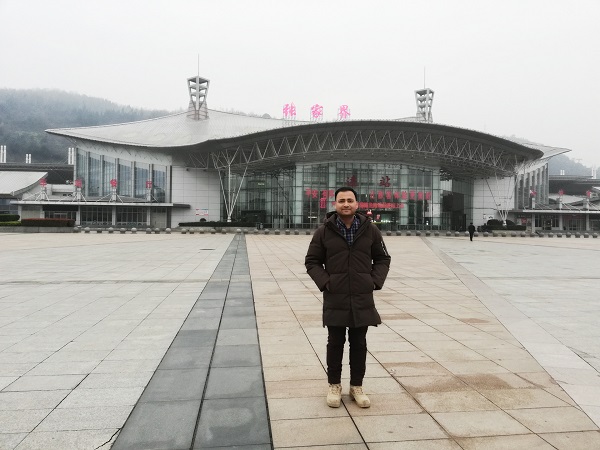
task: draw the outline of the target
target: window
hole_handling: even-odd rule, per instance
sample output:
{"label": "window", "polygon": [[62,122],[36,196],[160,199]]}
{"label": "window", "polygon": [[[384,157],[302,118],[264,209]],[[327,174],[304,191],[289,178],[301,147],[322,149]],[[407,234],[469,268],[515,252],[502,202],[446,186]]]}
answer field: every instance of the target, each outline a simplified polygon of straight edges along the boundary
{"label": "window", "polygon": [[124,207],[122,208],[117,208],[116,225],[121,226],[139,226],[147,224],[146,212],[146,208],[142,207]]}
{"label": "window", "polygon": [[102,194],[103,196],[111,194],[111,190],[112,188],[110,182],[113,179],[117,179],[116,166],[115,160],[116,159],[104,156],[103,161],[103,177]]}
{"label": "window", "polygon": [[94,206],[81,206],[81,225],[112,225],[112,207]]}
{"label": "window", "polygon": [[100,196],[101,188],[101,165],[100,156],[90,153],[89,156],[89,160],[88,191],[88,195],[98,197]]}
{"label": "window", "polygon": [[135,162],[135,190],[134,197],[139,198],[146,198],[147,182],[151,181],[149,177],[149,165],[147,164]]}
{"label": "window", "polygon": [[119,160],[118,169],[118,194],[125,196],[132,196],[132,166],[131,162],[124,160]]}

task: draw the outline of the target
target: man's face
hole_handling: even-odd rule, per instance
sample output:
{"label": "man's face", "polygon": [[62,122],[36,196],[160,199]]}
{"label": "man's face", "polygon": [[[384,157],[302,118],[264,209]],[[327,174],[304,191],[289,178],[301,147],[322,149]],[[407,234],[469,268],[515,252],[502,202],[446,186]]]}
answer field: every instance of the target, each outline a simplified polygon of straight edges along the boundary
{"label": "man's face", "polygon": [[346,217],[353,216],[358,208],[358,204],[355,197],[354,193],[351,191],[343,191],[339,192],[336,198],[335,208],[337,213],[341,218]]}

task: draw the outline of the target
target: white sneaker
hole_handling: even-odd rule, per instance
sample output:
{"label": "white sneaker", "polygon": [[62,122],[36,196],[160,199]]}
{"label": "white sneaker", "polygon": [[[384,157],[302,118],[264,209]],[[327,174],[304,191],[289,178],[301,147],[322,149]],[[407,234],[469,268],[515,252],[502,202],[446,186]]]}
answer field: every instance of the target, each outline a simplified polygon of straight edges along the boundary
{"label": "white sneaker", "polygon": [[370,408],[370,401],[367,395],[363,393],[362,386],[350,386],[350,396],[356,403],[359,407],[364,408]]}
{"label": "white sneaker", "polygon": [[342,388],[342,384],[329,384],[329,387],[327,397],[327,406],[336,408],[340,406],[341,402]]}

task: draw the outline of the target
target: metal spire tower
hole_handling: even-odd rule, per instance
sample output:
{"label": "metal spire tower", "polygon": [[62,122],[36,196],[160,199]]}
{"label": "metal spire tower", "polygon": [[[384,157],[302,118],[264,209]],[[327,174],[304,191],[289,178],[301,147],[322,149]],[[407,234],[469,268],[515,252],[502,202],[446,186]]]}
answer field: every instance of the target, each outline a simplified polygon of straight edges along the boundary
{"label": "metal spire tower", "polygon": [[190,100],[188,111],[188,117],[198,120],[209,118],[206,104],[206,100],[209,84],[209,80],[198,76],[188,78],[188,88]]}
{"label": "metal spire tower", "polygon": [[416,117],[417,121],[424,122],[433,122],[432,113],[432,104],[434,95],[434,91],[428,88],[423,88],[415,91],[415,95],[417,107]]}

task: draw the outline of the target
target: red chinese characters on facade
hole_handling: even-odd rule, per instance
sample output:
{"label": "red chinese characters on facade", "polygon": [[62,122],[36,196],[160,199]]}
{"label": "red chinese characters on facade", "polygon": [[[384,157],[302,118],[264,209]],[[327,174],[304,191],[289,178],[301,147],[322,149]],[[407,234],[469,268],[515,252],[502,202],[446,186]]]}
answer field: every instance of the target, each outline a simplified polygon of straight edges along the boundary
{"label": "red chinese characters on facade", "polygon": [[354,175],[352,176],[347,178],[346,181],[346,185],[352,187],[354,187],[358,185],[357,177]]}
{"label": "red chinese characters on facade", "polygon": [[81,188],[82,186],[82,180],[80,179],[76,179],[74,182],[75,187],[77,188]]}
{"label": "red chinese characters on facade", "polygon": [[341,105],[339,108],[338,113],[338,117],[340,120],[344,120],[351,116],[350,111],[348,105]]}
{"label": "red chinese characters on facade", "polygon": [[[413,190],[409,191],[377,190],[377,191],[372,190],[368,192],[369,201],[358,201],[358,209],[366,211],[370,209],[404,209],[409,197],[411,201],[430,201],[433,194],[429,191],[417,191]],[[305,188],[305,196],[310,199],[319,201],[319,207],[323,209],[327,208],[329,200],[334,198],[335,193],[335,189],[319,189]],[[331,206],[335,206],[335,201],[331,200]]]}
{"label": "red chinese characters on facade", "polygon": [[46,187],[47,185],[47,180],[44,178],[42,178],[39,183],[42,187]]}
{"label": "red chinese characters on facade", "polygon": [[390,187],[391,185],[389,176],[382,176],[379,182],[379,186],[386,187]]}
{"label": "red chinese characters on facade", "polygon": [[312,121],[313,120],[320,120],[323,116],[323,106],[318,104],[316,104],[311,107],[310,113]]}
{"label": "red chinese characters on facade", "polygon": [[375,209],[402,209],[405,207],[405,203],[389,202],[358,202],[358,208],[361,210],[368,210],[372,208]]}
{"label": "red chinese characters on facade", "polygon": [[147,182],[146,180],[146,189],[151,189],[153,184],[152,181],[148,180]]}
{"label": "red chinese characters on facade", "polygon": [[[320,190],[316,189],[306,188],[305,190],[305,194],[306,196],[314,199],[321,198],[326,198],[324,199],[332,198],[334,197],[335,191],[332,189],[324,189]],[[320,193],[320,198],[319,196]]]}
{"label": "red chinese characters on facade", "polygon": [[284,119],[295,119],[296,115],[296,107],[293,102],[289,104],[285,104],[283,107],[283,113]]}
{"label": "red chinese characters on facade", "polygon": [[116,179],[111,179],[110,182],[111,187],[116,188],[118,184]]}

